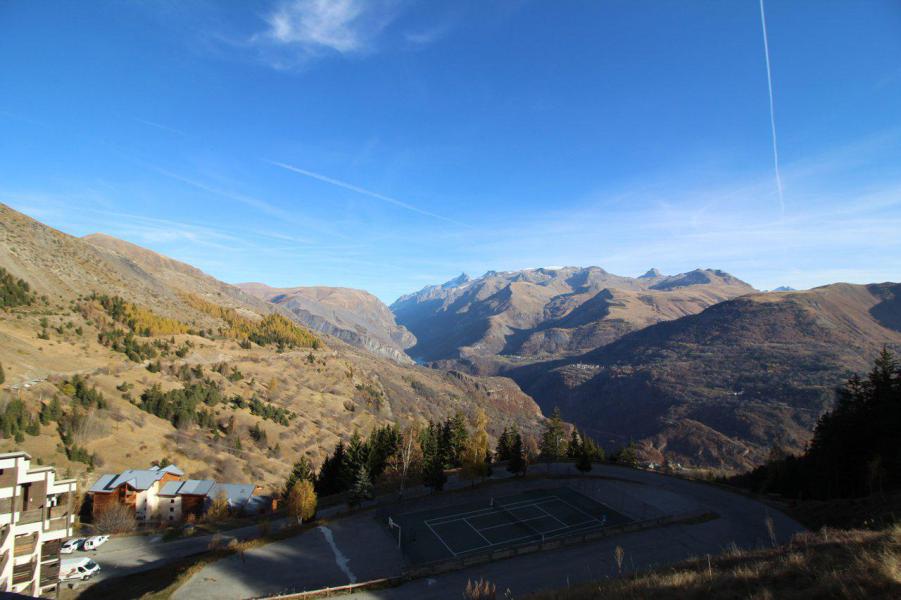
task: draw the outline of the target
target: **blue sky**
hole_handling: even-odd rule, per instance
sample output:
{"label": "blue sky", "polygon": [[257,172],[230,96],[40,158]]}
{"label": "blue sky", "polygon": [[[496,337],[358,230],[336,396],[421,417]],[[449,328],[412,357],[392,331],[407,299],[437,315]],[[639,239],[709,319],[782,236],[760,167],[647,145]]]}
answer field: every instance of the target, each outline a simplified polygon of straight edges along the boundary
{"label": "blue sky", "polygon": [[331,285],[365,288],[385,300],[458,274],[557,265],[598,265],[618,274],[636,275],[653,266],[672,274],[698,267],[724,268],[763,290],[785,284],[802,288],[838,281],[901,281],[901,4],[894,1],[771,1],[766,5],[784,209],[775,184],[766,73],[758,0],[703,1],[467,2],[358,1],[174,2],[1,2],[0,7],[0,201],[76,236],[101,230],[190,263],[228,282],[262,281],[276,286]]}

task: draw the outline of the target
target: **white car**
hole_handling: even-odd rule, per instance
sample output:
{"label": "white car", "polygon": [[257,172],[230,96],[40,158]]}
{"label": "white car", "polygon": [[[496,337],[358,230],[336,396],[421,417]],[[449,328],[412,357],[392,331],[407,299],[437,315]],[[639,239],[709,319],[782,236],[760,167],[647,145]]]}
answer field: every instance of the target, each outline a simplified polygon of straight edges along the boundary
{"label": "white car", "polygon": [[64,554],[70,554],[80,547],[87,540],[84,538],[72,538],[62,543],[60,548],[60,552]]}
{"label": "white car", "polygon": [[79,579],[85,581],[95,574],[100,571],[100,566],[95,562],[88,558],[79,558],[75,559],[62,559],[60,566],[59,577],[61,581]]}
{"label": "white car", "polygon": [[99,535],[97,536],[93,536],[86,539],[82,547],[86,551],[95,550],[105,543],[109,540],[109,535]]}

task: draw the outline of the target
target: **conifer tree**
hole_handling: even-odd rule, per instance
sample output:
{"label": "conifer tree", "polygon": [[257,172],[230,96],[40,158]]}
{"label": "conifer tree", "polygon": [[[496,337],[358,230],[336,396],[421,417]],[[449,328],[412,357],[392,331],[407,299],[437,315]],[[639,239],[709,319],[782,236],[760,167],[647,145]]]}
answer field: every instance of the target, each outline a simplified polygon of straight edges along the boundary
{"label": "conifer tree", "polygon": [[288,477],[285,487],[286,497],[299,481],[305,481],[314,482],[316,478],[314,470],[311,462],[306,456],[302,456],[294,464],[291,472]]}
{"label": "conifer tree", "polygon": [[548,464],[549,469],[550,463],[560,459],[563,455],[565,449],[564,446],[565,435],[561,416],[559,408],[555,408],[551,418],[545,424],[541,439],[539,451],[542,459]]}
{"label": "conifer tree", "polygon": [[433,491],[441,491],[447,479],[444,469],[443,457],[439,454],[433,454],[431,457],[427,458],[424,467],[422,477],[424,485],[433,489]]}
{"label": "conifer tree", "polygon": [[510,456],[507,468],[508,471],[516,475],[524,475],[526,471],[526,465],[527,465],[522,438],[518,431],[513,434],[513,439]]}
{"label": "conifer tree", "polygon": [[349,488],[353,480],[353,470],[351,472],[344,442],[339,440],[332,455],[323,462],[315,484],[316,491],[319,496],[326,496],[343,492]]}
{"label": "conifer tree", "polygon": [[577,459],[583,451],[583,441],[580,437],[575,428],[573,428],[566,452],[567,459]]}
{"label": "conifer tree", "polygon": [[504,427],[502,434],[499,436],[496,451],[497,460],[502,461],[506,461],[510,459],[512,453],[513,437],[513,432],[508,427]]}
{"label": "conifer tree", "polygon": [[353,507],[358,506],[363,502],[373,497],[373,487],[368,468],[365,464],[358,467],[355,472],[353,482],[350,488],[348,496],[348,504]]}
{"label": "conifer tree", "polygon": [[592,457],[590,448],[585,442],[583,437],[583,441],[579,445],[577,452],[577,457],[576,468],[582,472],[589,472],[592,468]]}

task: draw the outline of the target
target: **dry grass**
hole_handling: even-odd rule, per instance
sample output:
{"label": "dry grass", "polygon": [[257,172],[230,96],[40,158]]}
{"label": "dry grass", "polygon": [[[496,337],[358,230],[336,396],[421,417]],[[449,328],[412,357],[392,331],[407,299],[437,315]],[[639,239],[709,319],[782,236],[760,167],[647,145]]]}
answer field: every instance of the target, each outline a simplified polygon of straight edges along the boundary
{"label": "dry grass", "polygon": [[744,599],[843,598],[856,599],[901,598],[901,524],[890,529],[878,532],[869,531],[824,529],[820,532],[799,534],[788,544],[774,548],[745,552],[734,550],[717,557],[696,559],[668,568],[656,570],[630,577],[612,579],[576,587],[572,589],[529,596],[531,600],[563,600],[663,598],[677,600]]}

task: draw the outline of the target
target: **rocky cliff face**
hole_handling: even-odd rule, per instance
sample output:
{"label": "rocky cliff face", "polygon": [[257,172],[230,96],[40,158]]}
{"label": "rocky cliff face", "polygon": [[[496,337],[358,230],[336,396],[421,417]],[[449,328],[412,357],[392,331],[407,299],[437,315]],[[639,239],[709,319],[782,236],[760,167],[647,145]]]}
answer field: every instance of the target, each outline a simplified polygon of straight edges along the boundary
{"label": "rocky cliff face", "polygon": [[365,291],[347,288],[319,287],[274,288],[258,283],[248,283],[237,285],[247,293],[290,311],[298,321],[314,330],[337,337],[350,344],[404,363],[413,362],[404,351],[415,344],[415,338],[405,327],[398,325],[392,312],[379,299]]}

